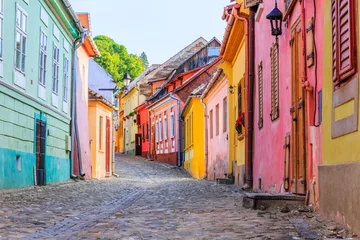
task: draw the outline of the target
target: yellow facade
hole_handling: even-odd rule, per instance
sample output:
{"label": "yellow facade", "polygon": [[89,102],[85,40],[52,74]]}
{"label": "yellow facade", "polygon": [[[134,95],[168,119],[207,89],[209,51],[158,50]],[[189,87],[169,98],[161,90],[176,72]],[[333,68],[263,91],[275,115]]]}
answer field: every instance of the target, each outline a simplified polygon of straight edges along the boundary
{"label": "yellow facade", "polygon": [[184,147],[185,154],[185,158],[184,167],[193,177],[197,179],[201,179],[205,177],[205,150],[204,143],[205,145],[204,124],[204,108],[201,103],[199,98],[191,98],[188,104],[183,111],[182,117],[184,122],[184,130],[185,134],[184,138],[185,148]]}
{"label": "yellow facade", "polygon": [[[352,116],[357,113],[357,119],[360,119],[360,113],[358,99],[350,99],[343,104],[333,109],[332,102],[333,104],[333,97],[332,64],[332,41],[324,41],[324,51],[323,78],[323,119],[322,160],[322,164],[335,164],[360,161],[360,150],[359,146],[360,138],[360,121],[358,120],[357,130],[342,136],[334,138],[332,136],[332,124],[333,120],[338,121]],[[332,34],[331,13],[330,8],[331,0],[326,0],[324,3],[325,16],[324,33],[324,39],[332,39]],[[357,75],[356,79],[352,80],[352,84],[357,82],[356,97],[358,98],[359,84],[359,78]],[[358,7],[357,12],[357,29],[359,29],[360,23],[360,10]],[[360,31],[357,31],[357,39],[360,39]],[[360,49],[360,41],[356,41],[358,45],[357,49]],[[359,60],[357,69],[360,69],[360,62]],[[358,60],[360,56],[358,50]]]}
{"label": "yellow facade", "polygon": [[[89,125],[90,147],[92,163],[92,178],[102,178],[106,177],[111,176],[112,162],[112,134],[113,134],[111,130],[113,125],[112,114],[113,109],[110,107],[99,101],[89,101],[88,108],[88,119]],[[110,127],[109,131],[110,151],[106,152],[106,124],[107,118],[110,122]],[[106,154],[109,154],[110,161],[109,164],[110,164],[109,171],[106,171]]]}
{"label": "yellow facade", "polygon": [[[241,86],[242,92],[242,112],[246,112],[245,105],[245,86],[244,88],[245,80],[245,49],[245,42],[243,37],[239,48],[235,48],[227,46],[226,49],[236,50],[237,51],[234,58],[224,59],[224,62],[218,67],[223,69],[225,73],[228,78],[228,88],[233,87],[233,93],[228,92],[228,107],[229,119],[228,117],[229,125],[229,146],[228,153],[229,159],[228,170],[230,174],[232,171],[232,165],[235,160],[237,166],[244,165],[245,163],[245,129],[242,130],[242,134],[238,134],[235,128],[236,119],[238,118],[238,87]],[[228,45],[233,44],[229,40]],[[232,30],[236,31],[235,29]]]}
{"label": "yellow facade", "polygon": [[123,97],[123,93],[120,93],[119,98],[119,105],[118,128],[116,132],[115,133],[115,151],[121,153],[123,153],[124,149],[124,141],[123,137],[124,131],[124,106]]}
{"label": "yellow facade", "polygon": [[135,121],[134,123],[134,120],[136,120],[136,114],[132,114],[134,113],[134,108],[136,108],[139,104],[139,93],[137,87],[133,87],[130,91],[123,95],[122,99],[124,106],[124,118],[127,118],[126,119],[123,123],[123,141],[124,143],[123,150],[126,154],[130,154],[135,155],[135,134],[137,134],[138,127]]}

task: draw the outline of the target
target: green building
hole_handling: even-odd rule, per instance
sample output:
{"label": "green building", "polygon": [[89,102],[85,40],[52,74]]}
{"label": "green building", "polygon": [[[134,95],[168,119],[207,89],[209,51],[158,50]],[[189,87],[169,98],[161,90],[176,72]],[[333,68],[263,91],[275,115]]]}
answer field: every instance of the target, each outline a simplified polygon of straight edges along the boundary
{"label": "green building", "polygon": [[39,185],[63,181],[70,179],[70,171],[71,139],[70,135],[72,70],[73,42],[82,34],[83,30],[76,16],[67,0],[0,0],[0,188],[17,188],[37,184]]}

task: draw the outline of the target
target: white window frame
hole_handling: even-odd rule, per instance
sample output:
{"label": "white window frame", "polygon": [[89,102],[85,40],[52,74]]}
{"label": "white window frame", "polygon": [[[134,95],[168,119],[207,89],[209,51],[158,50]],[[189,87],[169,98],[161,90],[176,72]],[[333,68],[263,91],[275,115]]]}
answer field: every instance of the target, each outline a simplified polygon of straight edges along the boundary
{"label": "white window frame", "polygon": [[65,54],[64,55],[64,59],[63,74],[64,72],[63,79],[63,101],[67,102],[68,100],[68,95],[69,77],[69,66],[70,62],[68,58],[67,58]]}
{"label": "white window frame", "polygon": [[[52,73],[52,92],[57,95],[58,95],[59,91],[59,82],[60,58],[60,49],[54,42],[53,47],[53,56]],[[58,51],[58,55],[56,60],[55,58],[55,49],[59,50]]]}
{"label": "white window frame", "polygon": [[168,129],[167,118],[168,117],[164,116],[164,140],[167,140],[168,138]]}
{"label": "white window frame", "polygon": [[[21,8],[19,4],[16,4],[16,19],[15,17],[16,22],[15,41],[15,69],[25,75],[26,65],[26,53],[27,47],[26,49],[27,39],[28,19],[28,15],[26,11],[22,8]],[[18,33],[20,36],[20,49],[17,49],[16,44],[17,46],[17,37]],[[19,63],[19,68],[17,65],[17,52],[19,52],[20,56]],[[26,22],[22,22],[24,15],[26,18]],[[20,14],[20,24],[18,21],[18,14]],[[25,45],[23,41],[23,40],[25,39]],[[25,26],[22,25],[25,23]]]}
{"label": "white window frame", "polygon": [[[46,87],[46,83],[47,59],[47,52],[48,46],[47,41],[48,43],[48,37],[46,33],[46,32],[41,29],[40,30],[40,49],[39,68],[39,84],[45,87]],[[46,44],[44,49],[43,47],[43,36],[47,37],[46,38]],[[44,62],[41,61],[42,57],[43,55],[44,57]],[[43,76],[43,80],[42,78]]]}
{"label": "white window frame", "polygon": [[155,126],[155,134],[156,142],[160,141],[159,140],[159,134],[158,121],[156,121]]}
{"label": "white window frame", "polygon": [[4,59],[3,58],[3,51],[4,31],[4,1],[6,0],[0,0],[0,26],[1,24],[0,29],[1,27],[0,36],[0,60]]}
{"label": "white window frame", "polygon": [[160,117],[159,122],[159,140],[162,141],[162,120]]}
{"label": "white window frame", "polygon": [[170,135],[171,133],[171,138],[174,138],[175,136],[175,121],[174,112],[171,112],[170,117],[170,128],[171,132]]}

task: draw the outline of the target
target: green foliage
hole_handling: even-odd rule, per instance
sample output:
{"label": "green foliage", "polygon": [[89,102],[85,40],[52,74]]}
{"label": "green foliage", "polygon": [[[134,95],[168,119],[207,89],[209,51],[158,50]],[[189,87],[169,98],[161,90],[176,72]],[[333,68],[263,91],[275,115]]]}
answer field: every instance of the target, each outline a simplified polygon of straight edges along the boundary
{"label": "green foliage", "polygon": [[128,53],[126,47],[117,43],[112,39],[106,36],[95,36],[94,40],[101,54],[101,57],[96,57],[95,61],[107,71],[120,86],[122,85],[122,79],[125,73],[128,72],[133,80],[140,75],[144,70],[143,63],[141,59],[137,55]]}
{"label": "green foliage", "polygon": [[147,69],[149,65],[149,64],[146,53],[144,52],[142,52],[140,56],[141,59],[143,64],[144,69]]}

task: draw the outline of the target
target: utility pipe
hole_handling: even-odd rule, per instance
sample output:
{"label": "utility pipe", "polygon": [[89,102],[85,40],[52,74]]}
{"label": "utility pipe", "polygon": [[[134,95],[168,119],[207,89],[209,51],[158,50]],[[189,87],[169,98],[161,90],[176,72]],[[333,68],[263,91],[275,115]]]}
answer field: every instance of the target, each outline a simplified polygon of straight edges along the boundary
{"label": "utility pipe", "polygon": [[207,116],[206,111],[207,113],[207,106],[205,102],[204,104],[203,98],[200,98],[200,103],[203,105],[204,109],[204,123],[205,139],[204,143],[205,153],[205,176],[208,177],[208,140],[207,123]]}
{"label": "utility pipe", "polygon": [[75,70],[76,62],[76,50],[82,45],[84,41],[83,34],[80,35],[82,36],[78,38],[74,41],[72,49],[72,58],[73,62],[71,72],[72,70],[72,80],[71,101],[71,122],[70,126],[71,130],[71,168],[70,177],[73,178],[77,178],[77,177],[74,173],[74,162],[75,154],[74,150],[75,140],[75,116],[76,90],[76,74]]}
{"label": "utility pipe", "polygon": [[181,150],[181,141],[180,136],[181,132],[180,128],[180,124],[182,121],[182,128],[184,128],[184,124],[182,120],[181,121],[180,110],[180,99],[175,97],[172,92],[171,92],[169,96],[173,99],[177,101],[178,107],[178,157],[177,161],[178,163],[178,167],[182,166],[181,165],[180,160],[181,162],[181,154],[180,156],[181,152],[180,152]]}
{"label": "utility pipe", "polygon": [[246,110],[247,122],[245,129],[246,140],[245,164],[246,180],[243,188],[248,190],[252,188],[253,181],[252,177],[253,167],[253,131],[254,119],[253,115],[254,103],[254,92],[255,70],[255,15],[255,11],[254,7],[250,8],[250,22],[247,18],[240,16],[240,7],[235,11],[234,15],[236,19],[245,23],[245,57],[246,55],[245,64],[245,69],[247,73],[245,75],[245,87],[247,91],[247,106]]}

